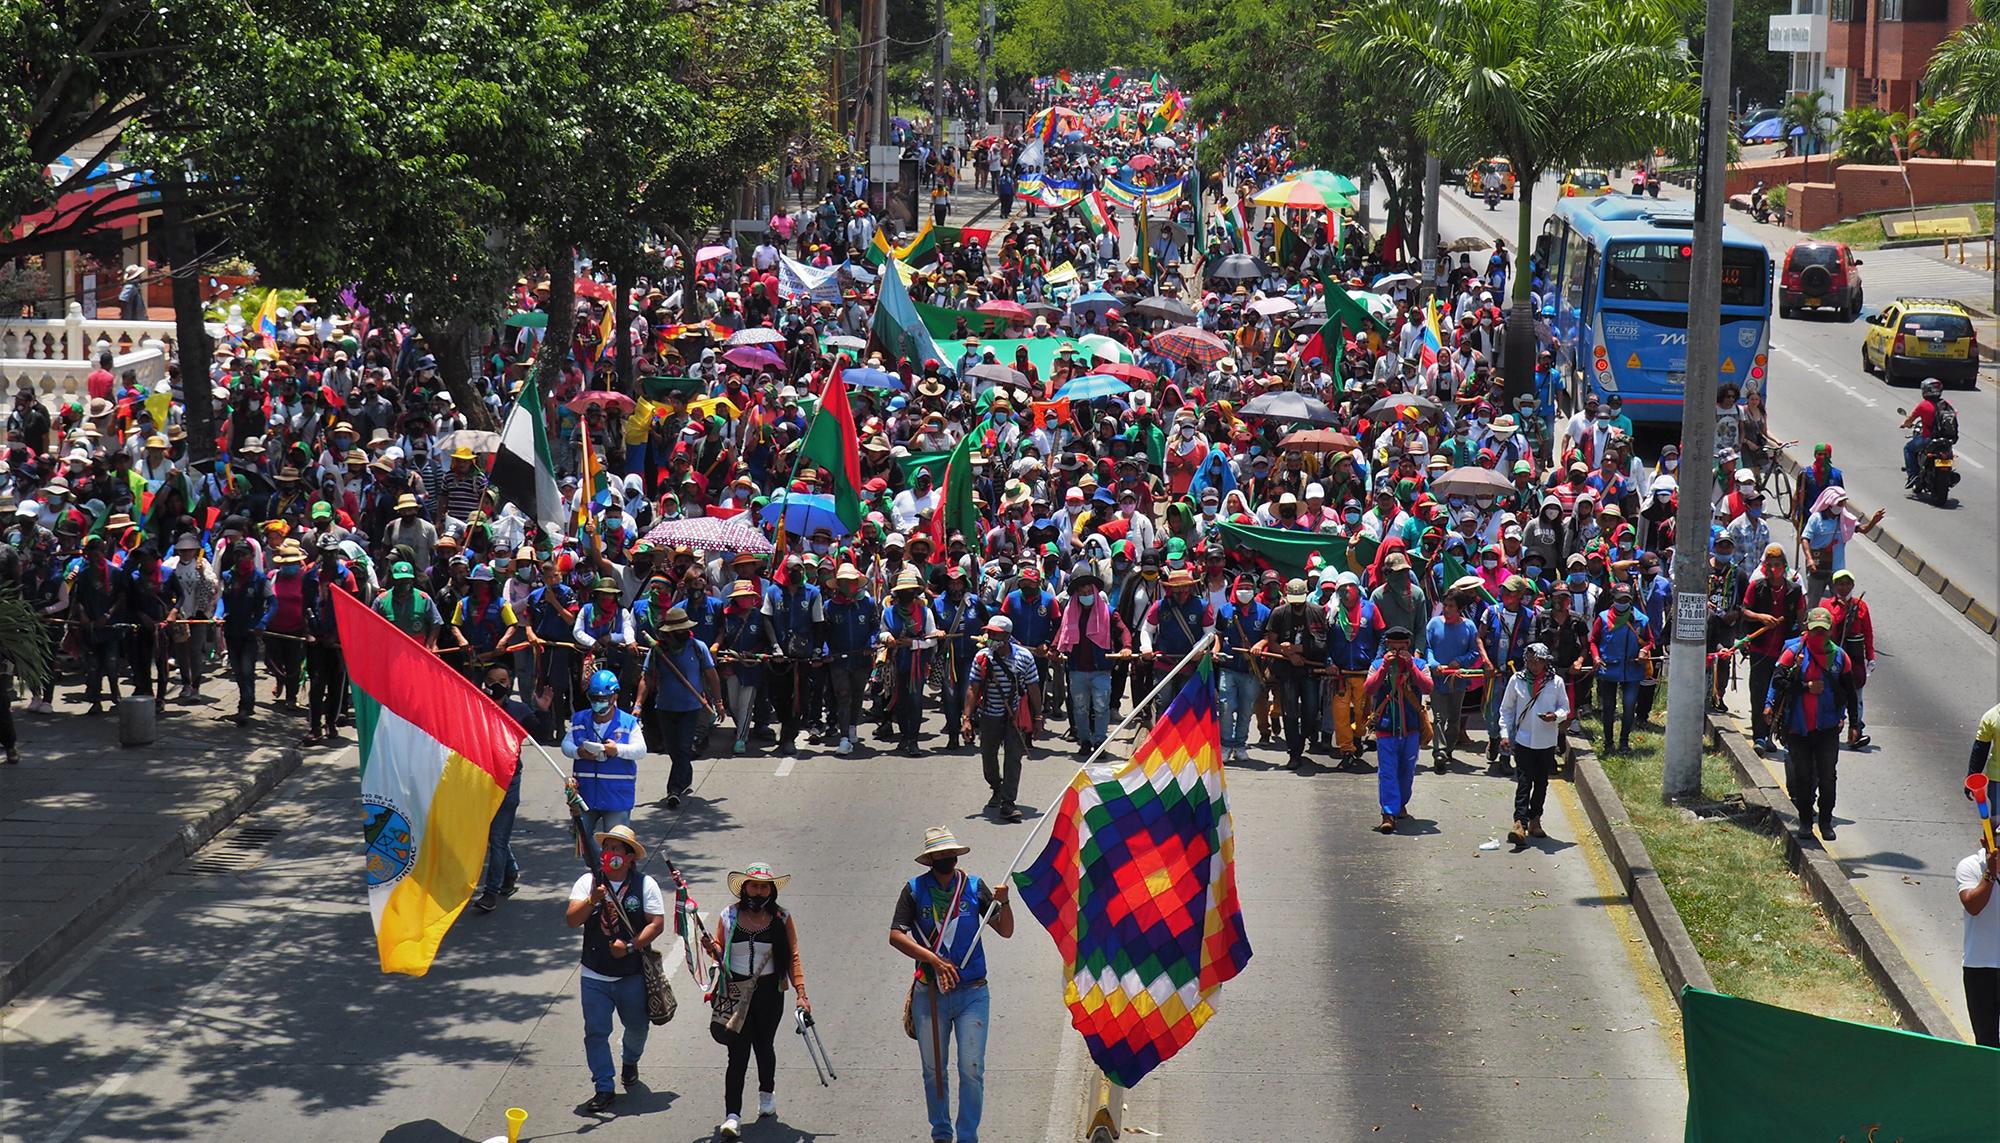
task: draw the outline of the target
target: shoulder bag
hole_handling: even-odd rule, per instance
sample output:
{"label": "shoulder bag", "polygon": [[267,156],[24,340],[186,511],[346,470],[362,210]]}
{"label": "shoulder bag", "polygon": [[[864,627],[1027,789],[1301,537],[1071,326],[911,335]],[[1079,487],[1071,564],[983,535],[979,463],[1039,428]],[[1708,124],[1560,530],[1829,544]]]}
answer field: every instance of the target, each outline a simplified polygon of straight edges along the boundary
{"label": "shoulder bag", "polygon": [[[649,947],[639,951],[649,1023],[656,1025],[664,1025],[671,1021],[677,1011],[677,1000],[673,993],[664,968],[663,955],[655,948]],[[606,901],[611,903],[614,913],[625,932],[627,943],[636,949],[636,930],[615,895],[607,893]],[[634,873],[640,880],[641,898],[643,902],[644,874],[641,870]]]}
{"label": "shoulder bag", "polygon": [[755,976],[733,981],[729,966],[729,954],[736,926],[736,908],[732,905],[726,912],[727,931],[721,951],[720,970],[711,998],[710,1036],[718,1044],[729,1046],[740,1039],[745,1030]]}

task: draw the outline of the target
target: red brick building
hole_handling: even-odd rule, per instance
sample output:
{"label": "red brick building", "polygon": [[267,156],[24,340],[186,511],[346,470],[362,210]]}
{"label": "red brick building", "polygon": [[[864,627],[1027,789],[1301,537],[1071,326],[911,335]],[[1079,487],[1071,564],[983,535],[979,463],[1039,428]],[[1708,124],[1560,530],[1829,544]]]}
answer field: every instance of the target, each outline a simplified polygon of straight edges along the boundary
{"label": "red brick building", "polygon": [[1837,105],[1848,107],[1871,104],[1907,113],[1918,99],[1920,85],[1934,49],[1955,29],[1971,21],[1971,0],[1830,0],[1827,6],[1826,67],[1845,77],[1845,90],[1837,94]]}

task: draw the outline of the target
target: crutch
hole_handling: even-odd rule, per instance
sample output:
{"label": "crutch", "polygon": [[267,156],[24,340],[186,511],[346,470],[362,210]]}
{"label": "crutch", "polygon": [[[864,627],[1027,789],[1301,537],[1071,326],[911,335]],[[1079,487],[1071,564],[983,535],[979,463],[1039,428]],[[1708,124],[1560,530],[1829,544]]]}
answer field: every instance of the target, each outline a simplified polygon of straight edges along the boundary
{"label": "crutch", "polygon": [[802,1039],[822,1086],[830,1086],[829,1080],[838,1078],[824,1046],[814,1018],[811,1013],[802,1008],[795,1008],[794,1015],[795,1031]]}

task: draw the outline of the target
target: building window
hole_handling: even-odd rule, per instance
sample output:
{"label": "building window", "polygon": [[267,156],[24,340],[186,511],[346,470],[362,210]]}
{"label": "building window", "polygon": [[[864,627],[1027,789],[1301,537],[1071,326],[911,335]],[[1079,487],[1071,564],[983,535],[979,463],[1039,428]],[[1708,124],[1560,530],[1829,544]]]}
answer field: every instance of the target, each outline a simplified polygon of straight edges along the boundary
{"label": "building window", "polygon": [[1948,0],[1878,0],[1878,18],[1883,21],[1940,22],[1948,19]]}
{"label": "building window", "polygon": [[1866,19],[1867,0],[1832,0],[1830,7],[1830,19],[1836,22],[1856,22]]}

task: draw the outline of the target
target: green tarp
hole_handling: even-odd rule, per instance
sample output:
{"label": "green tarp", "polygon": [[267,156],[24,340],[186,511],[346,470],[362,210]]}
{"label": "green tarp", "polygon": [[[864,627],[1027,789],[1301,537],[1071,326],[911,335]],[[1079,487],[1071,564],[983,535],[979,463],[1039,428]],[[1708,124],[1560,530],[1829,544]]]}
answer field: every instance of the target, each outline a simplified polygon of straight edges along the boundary
{"label": "green tarp", "polygon": [[958,320],[964,318],[968,334],[984,339],[995,338],[1008,331],[1009,322],[1001,316],[939,306],[918,302],[915,309],[935,338],[950,338],[956,333]]}
{"label": "green tarp", "polygon": [[1907,1141],[1911,1143],[1985,1143],[2000,1137],[2000,1051],[1909,1032],[1833,1019],[1691,988],[1682,993],[1689,1098],[1685,1136],[1688,1143],[1735,1143],[1746,1140]]}

